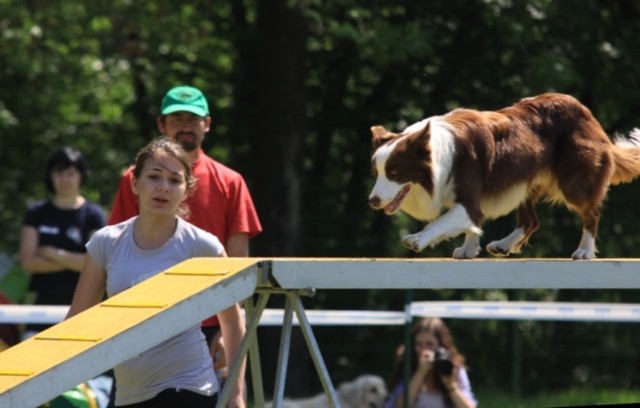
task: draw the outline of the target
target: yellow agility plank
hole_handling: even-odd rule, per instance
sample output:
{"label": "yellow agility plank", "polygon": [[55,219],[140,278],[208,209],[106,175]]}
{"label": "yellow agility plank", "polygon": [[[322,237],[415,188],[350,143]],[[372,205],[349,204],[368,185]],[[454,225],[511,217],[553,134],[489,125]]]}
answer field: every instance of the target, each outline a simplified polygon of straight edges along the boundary
{"label": "yellow agility plank", "polygon": [[214,314],[252,295],[258,282],[258,260],[249,258],[195,258],[179,264],[85,311],[42,332],[38,335],[0,353],[0,407],[35,407],[50,400],[58,395],[169,338]]}

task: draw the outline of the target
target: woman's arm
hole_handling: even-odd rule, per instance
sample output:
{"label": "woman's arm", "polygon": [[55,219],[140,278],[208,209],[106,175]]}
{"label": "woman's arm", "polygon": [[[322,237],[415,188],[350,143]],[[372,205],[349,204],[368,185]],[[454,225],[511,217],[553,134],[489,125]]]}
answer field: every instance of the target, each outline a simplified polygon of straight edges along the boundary
{"label": "woman's arm", "polygon": [[454,386],[448,391],[453,403],[455,408],[476,408],[476,403],[468,398],[468,396],[459,389],[461,388]]}
{"label": "woman's arm", "polygon": [[57,264],[57,270],[66,269],[81,272],[84,261],[84,253],[74,252],[69,251],[51,246],[42,246],[37,251],[37,255]]}
{"label": "woman's arm", "polygon": [[[28,226],[23,226],[21,238],[20,249],[21,267],[25,270],[34,273],[39,273],[56,272],[65,269],[81,272],[84,261],[84,253],[78,252],[74,252],[50,246],[45,246],[39,247],[38,231],[34,227]],[[92,236],[95,231],[91,231],[90,236]]]}
{"label": "woman's arm", "polygon": [[[411,406],[417,397],[425,378],[426,374],[419,367],[411,378],[409,383],[408,398],[409,402],[409,406]],[[396,402],[396,407],[400,408],[404,406],[404,393],[400,395],[400,396]]]}
{"label": "woman's arm", "polygon": [[463,372],[466,378],[466,370],[457,366],[454,372],[451,376],[441,376],[442,382],[446,389],[445,392],[449,393],[455,408],[475,408],[477,404],[471,395],[470,386],[468,383],[468,377],[465,381],[461,379]]}
{"label": "woman's arm", "polygon": [[37,229],[31,226],[23,226],[21,230],[20,253],[21,268],[31,273],[41,273],[56,272],[65,268],[60,264],[39,254],[38,250],[39,240]]}
{"label": "woman's arm", "polygon": [[[219,319],[225,346],[226,362],[232,365],[238,353],[240,344],[246,331],[244,320],[242,316],[239,304],[234,305],[217,314]],[[229,402],[228,407],[233,408],[245,408],[243,390],[245,379],[245,361],[243,360],[236,382],[232,384],[227,383],[227,386],[233,386],[233,391]]]}
{"label": "woman's arm", "polygon": [[65,319],[67,319],[97,304],[101,301],[104,294],[106,283],[106,272],[98,266],[93,258],[90,254],[86,254],[83,266],[70,309]]}
{"label": "woman's arm", "polygon": [[[409,406],[411,406],[417,397],[425,378],[433,366],[433,352],[429,350],[424,350],[422,354],[419,356],[417,369],[412,376],[409,383],[408,394]],[[404,406],[404,393],[396,402],[396,408],[400,408]]]}

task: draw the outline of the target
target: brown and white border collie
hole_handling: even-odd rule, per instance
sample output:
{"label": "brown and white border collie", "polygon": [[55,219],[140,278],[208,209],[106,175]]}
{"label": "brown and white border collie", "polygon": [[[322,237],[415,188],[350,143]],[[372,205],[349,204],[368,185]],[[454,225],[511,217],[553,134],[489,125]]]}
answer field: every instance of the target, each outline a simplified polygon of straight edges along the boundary
{"label": "brown and white border collie", "polygon": [[415,123],[397,135],[380,126],[371,127],[375,151],[372,158],[373,171],[376,181],[369,197],[370,207],[383,210],[389,215],[401,210],[418,220],[430,222],[422,231],[402,237],[402,243],[411,250],[419,251],[465,232],[464,244],[453,252],[453,258],[474,258],[480,251],[481,224],[487,219],[494,219],[518,209],[518,225],[506,238],[487,244],[487,251],[495,255],[518,253],[539,225],[534,207],[539,200],[546,199],[552,203],[564,204],[581,217],[583,224],[582,238],[572,259],[592,259],[597,251],[595,246],[601,206],[610,185],[629,182],[640,175],[640,129],[634,129],[628,138],[618,138],[613,144],[588,108],[569,95],[548,93],[523,99],[514,105],[497,111],[482,111],[459,109]]}

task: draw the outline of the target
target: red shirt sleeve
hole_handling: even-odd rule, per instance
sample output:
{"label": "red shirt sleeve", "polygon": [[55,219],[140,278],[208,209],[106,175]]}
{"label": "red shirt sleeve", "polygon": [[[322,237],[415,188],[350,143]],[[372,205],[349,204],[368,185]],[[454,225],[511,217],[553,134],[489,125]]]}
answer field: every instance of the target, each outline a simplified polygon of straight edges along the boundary
{"label": "red shirt sleeve", "polygon": [[[249,191],[242,177],[237,177],[232,181],[228,182],[227,186],[229,193],[229,200],[228,207],[234,211],[228,211],[226,217],[227,233],[227,237],[235,233],[239,232],[248,234],[250,239],[261,232],[262,228]],[[219,326],[219,321],[217,316],[213,316],[202,322],[202,327]]]}
{"label": "red shirt sleeve", "polygon": [[250,239],[262,232],[262,228],[249,191],[243,179],[239,176],[230,186],[229,208],[234,210],[227,213],[227,225],[228,227],[227,236],[240,232],[247,233]]}
{"label": "red shirt sleeve", "polygon": [[137,197],[132,190],[131,185],[133,177],[132,168],[129,168],[121,177],[120,182],[108,221],[108,225],[118,224],[119,223],[127,220],[134,216],[138,215],[138,202]]}

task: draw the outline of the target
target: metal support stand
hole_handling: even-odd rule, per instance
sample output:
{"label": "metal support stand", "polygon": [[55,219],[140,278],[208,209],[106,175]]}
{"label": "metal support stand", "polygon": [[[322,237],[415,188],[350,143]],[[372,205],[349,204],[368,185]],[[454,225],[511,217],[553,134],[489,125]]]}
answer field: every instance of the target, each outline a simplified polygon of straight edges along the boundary
{"label": "metal support stand", "polygon": [[[257,338],[257,334],[256,332],[254,341],[251,342],[249,348],[249,363],[253,388],[253,395],[256,406],[264,406],[265,397],[264,399],[262,372],[259,351]],[[247,316],[247,320],[255,318],[256,314],[252,298],[250,297],[243,302],[246,316]]]}
{"label": "metal support stand", "polygon": [[[248,321],[246,333],[241,342],[238,354],[239,354],[233,362],[226,383],[227,385],[223,389],[217,404],[215,408],[222,408],[226,407],[231,395],[232,388],[228,385],[235,382],[239,374],[240,369],[242,365],[250,347],[254,347],[257,345],[256,341],[256,332],[260,317],[265,309],[268,298],[268,296],[261,296],[258,301],[256,308],[255,314],[252,318],[247,317],[247,321]],[[256,385],[256,379],[254,376],[254,390]],[[257,377],[261,378],[260,373]],[[253,367],[254,361],[251,361]]]}
{"label": "metal support stand", "polygon": [[340,404],[330,378],[325,364],[320,352],[318,345],[314,336],[313,335],[309,322],[305,313],[299,296],[289,293],[288,295],[291,299],[293,306],[312,358],[325,392],[328,398],[330,407],[333,408],[340,408]]}
{"label": "metal support stand", "polygon": [[289,296],[286,296],[285,305],[285,310],[281,335],[279,353],[277,363],[276,377],[274,389],[273,407],[281,407],[284,396],[285,383],[288,364],[288,360],[292,330],[293,314],[293,310],[291,306],[291,300]]}
{"label": "metal support stand", "polygon": [[[233,362],[226,384],[232,384],[237,378],[242,362],[249,352],[255,402],[257,407],[265,406],[262,377],[256,333],[259,322],[268,300],[272,294],[282,294],[286,297],[277,368],[272,407],[277,408],[281,407],[283,401],[290,347],[291,335],[293,324],[293,313],[295,312],[307,346],[331,408],[341,408],[340,404],[306,314],[299,296],[312,296],[316,293],[314,289],[307,289],[303,290],[295,289],[287,290],[276,287],[271,281],[269,262],[264,262],[259,266],[263,268],[263,278],[256,291],[259,296],[254,309],[251,297],[244,301],[247,324],[247,331],[242,341],[238,352],[239,356]],[[215,408],[226,407],[231,394],[230,386],[225,386]]]}

